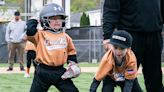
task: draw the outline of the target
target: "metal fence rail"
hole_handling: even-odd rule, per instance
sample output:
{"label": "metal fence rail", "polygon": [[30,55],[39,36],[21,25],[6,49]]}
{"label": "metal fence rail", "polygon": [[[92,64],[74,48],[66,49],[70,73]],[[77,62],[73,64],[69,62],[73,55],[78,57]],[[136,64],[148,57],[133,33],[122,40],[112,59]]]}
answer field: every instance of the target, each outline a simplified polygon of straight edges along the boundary
{"label": "metal fence rail", "polygon": [[[103,39],[102,34],[103,36],[102,27],[78,27],[76,28],[72,28],[65,31],[72,37],[72,38],[76,48],[77,52],[77,56],[78,62],[86,62],[93,63],[100,62],[101,59],[105,52],[103,48],[102,41]],[[7,48],[7,43],[5,41],[5,33],[6,23],[2,24],[0,24],[0,62],[7,62],[8,53]],[[162,52],[162,60],[164,63],[164,49]]]}
{"label": "metal fence rail", "polygon": [[77,58],[79,62],[88,62],[90,63],[95,62],[95,63],[100,61],[104,52],[104,48],[103,50],[102,46],[103,48],[102,44],[102,40],[76,40],[72,41],[74,42],[77,52]]}

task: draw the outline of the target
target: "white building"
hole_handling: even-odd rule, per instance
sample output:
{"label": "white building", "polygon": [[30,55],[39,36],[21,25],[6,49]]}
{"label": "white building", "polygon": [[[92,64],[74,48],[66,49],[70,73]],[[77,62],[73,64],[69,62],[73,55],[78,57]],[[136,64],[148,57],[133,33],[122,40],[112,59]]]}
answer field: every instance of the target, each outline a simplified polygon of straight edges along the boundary
{"label": "white building", "polygon": [[101,9],[97,9],[97,10],[88,11],[87,14],[89,15],[90,21],[90,26],[100,26],[101,24]]}
{"label": "white building", "polygon": [[[86,14],[89,15],[90,21],[90,26],[101,26],[101,20],[102,16],[101,9],[99,9],[95,10],[87,11]],[[76,14],[71,14],[71,27],[80,27],[80,20],[82,13],[74,13]]]}

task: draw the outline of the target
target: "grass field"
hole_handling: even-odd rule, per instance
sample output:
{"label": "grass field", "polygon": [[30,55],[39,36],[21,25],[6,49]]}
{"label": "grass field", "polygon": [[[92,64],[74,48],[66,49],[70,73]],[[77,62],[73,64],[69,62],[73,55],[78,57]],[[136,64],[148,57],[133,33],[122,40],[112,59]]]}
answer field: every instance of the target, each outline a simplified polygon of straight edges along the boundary
{"label": "grass field", "polygon": [[[99,63],[80,63],[78,64],[82,67],[97,67]],[[0,63],[0,67],[8,67],[8,64],[6,63]],[[14,68],[15,66],[18,67],[19,65],[20,64],[16,63],[14,64]],[[67,64],[64,65],[67,66]],[[24,63],[24,65],[25,65],[25,64]]]}
{"label": "grass field", "polygon": [[[1,74],[0,77],[0,92],[29,92],[30,87],[32,82],[33,75],[29,78],[25,78],[24,79],[23,74]],[[92,81],[92,79],[94,75],[94,73],[83,73],[77,78],[73,79],[73,80],[75,84],[78,88],[80,92],[89,92],[89,88]],[[143,82],[143,78],[142,75],[139,75],[138,80],[139,78],[139,83],[140,83],[142,88],[145,89],[144,86]],[[60,92],[53,86],[51,86],[48,92]],[[115,91],[116,92],[121,92],[119,87],[117,87]],[[101,86],[103,85],[100,85],[97,92],[101,92]],[[144,92],[146,92],[145,90]]]}
{"label": "grass field", "polygon": [[[79,63],[80,67],[97,67],[99,63]],[[0,67],[8,67],[8,64],[6,63],[0,63]],[[18,67],[19,65],[20,64],[16,63],[13,65]],[[164,63],[162,63],[162,67],[164,67]],[[66,64],[65,65],[66,67]]]}
{"label": "grass field", "polygon": [[[33,75],[32,73],[30,78],[26,78],[22,77],[24,76],[23,72],[22,74],[18,73],[20,74],[0,74],[0,92],[29,92],[30,87],[32,82],[33,76]],[[83,73],[77,78],[73,79],[73,80],[75,84],[78,88],[80,92],[89,92],[89,88],[93,78],[94,74],[95,73]],[[142,74],[137,76],[139,77],[138,78],[140,85],[144,91],[145,92],[146,92],[145,89],[144,82]],[[80,63],[80,66],[83,67],[96,67],[99,65],[97,64],[92,64],[84,63]],[[48,92],[60,92],[53,86],[51,87],[50,88]],[[1,65],[0,63],[0,67],[6,67],[9,65],[5,63],[2,63]],[[121,92],[119,87],[116,87],[116,88],[115,92]],[[97,92],[101,92],[101,86],[103,85],[100,85]],[[15,64],[14,67],[19,66],[19,64]],[[164,68],[164,63],[162,65]],[[164,81],[163,82],[164,84]]]}

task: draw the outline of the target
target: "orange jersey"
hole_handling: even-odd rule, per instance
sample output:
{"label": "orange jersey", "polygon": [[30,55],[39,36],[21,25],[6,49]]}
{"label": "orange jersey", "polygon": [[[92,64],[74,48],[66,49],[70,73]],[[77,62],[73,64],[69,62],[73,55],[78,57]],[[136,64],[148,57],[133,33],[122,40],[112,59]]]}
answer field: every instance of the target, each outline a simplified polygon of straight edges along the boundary
{"label": "orange jersey", "polygon": [[[101,61],[97,72],[96,71],[95,78],[96,80],[100,81],[107,75],[111,77],[112,79],[116,80],[113,74],[123,74],[126,80],[127,79],[133,79],[137,77],[137,63],[136,58],[134,54],[131,49],[128,49],[127,53],[125,57],[126,58],[124,64],[120,67],[116,66],[115,63],[113,53],[111,49],[107,52],[106,52]],[[128,71],[131,70],[133,71]]]}
{"label": "orange jersey", "polygon": [[25,51],[30,50],[31,50],[35,51],[36,49],[36,48],[32,42],[28,41],[26,42]]}
{"label": "orange jersey", "polygon": [[59,66],[64,64],[68,61],[67,60],[68,55],[76,55],[76,51],[72,40],[70,37],[70,36],[63,32],[57,33],[56,33],[49,31],[39,30],[41,31],[37,31],[37,33],[33,36],[28,36],[28,40],[29,40],[35,44],[36,46],[36,60],[40,63],[41,63],[51,66]]}

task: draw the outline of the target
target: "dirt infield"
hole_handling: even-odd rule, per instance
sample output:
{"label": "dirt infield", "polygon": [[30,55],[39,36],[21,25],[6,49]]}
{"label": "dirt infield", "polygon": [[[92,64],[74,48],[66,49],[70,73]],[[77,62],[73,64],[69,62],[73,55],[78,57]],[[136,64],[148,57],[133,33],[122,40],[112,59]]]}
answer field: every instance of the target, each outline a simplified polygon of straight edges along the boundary
{"label": "dirt infield", "polygon": [[[0,67],[0,74],[4,74],[17,73],[24,73],[24,71],[20,71],[19,67],[14,67],[13,71],[6,71],[7,69],[7,67]],[[96,72],[98,68],[99,67],[81,67],[81,71],[84,72],[89,73]],[[33,73],[34,72],[34,68],[33,67],[30,69],[30,73]],[[139,68],[138,73],[142,73],[142,68]],[[162,68],[163,73],[164,75],[164,68]]]}

